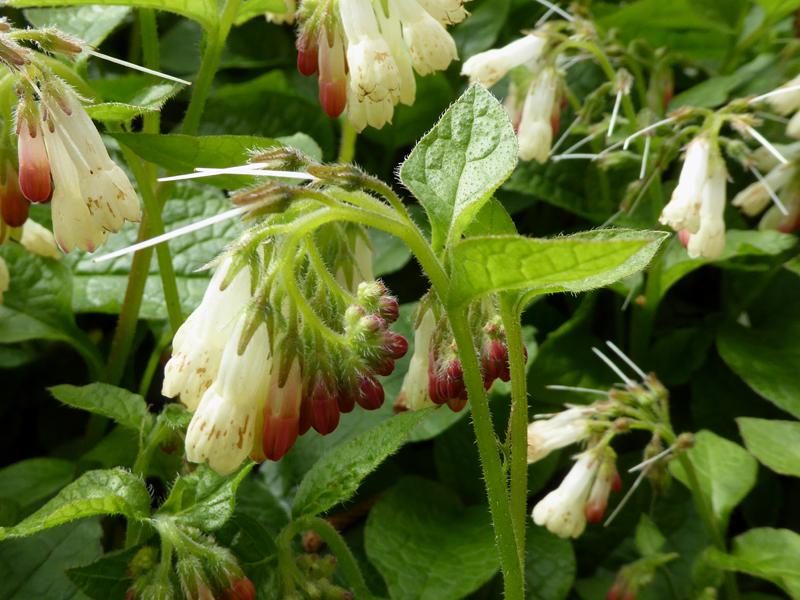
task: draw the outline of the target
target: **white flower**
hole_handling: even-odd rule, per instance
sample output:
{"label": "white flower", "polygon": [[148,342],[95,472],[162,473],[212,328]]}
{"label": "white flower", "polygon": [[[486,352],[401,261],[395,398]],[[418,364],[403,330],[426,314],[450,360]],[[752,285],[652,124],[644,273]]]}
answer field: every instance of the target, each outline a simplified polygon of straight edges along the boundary
{"label": "white flower", "polygon": [[539,74],[531,85],[524,103],[518,132],[520,157],[524,160],[535,160],[541,163],[546,162],[550,152],[553,134],[551,121],[555,104],[558,79],[554,68],[545,68]]}
{"label": "white flower", "polygon": [[756,181],[737,194],[732,201],[733,205],[741,209],[744,214],[751,217],[761,213],[769,204],[771,199],[767,186],[772,189],[775,193],[779,193],[789,182],[796,172],[796,166],[791,164],[781,164],[771,170],[764,178],[766,185],[760,181]]}
{"label": "white flower", "polygon": [[391,122],[394,112],[394,104],[391,98],[387,97],[380,101],[373,101],[367,97],[360,99],[351,87],[348,91],[347,97],[348,117],[355,130],[360,133],[368,125],[374,128],[379,129]]}
{"label": "white flower", "polygon": [[430,349],[434,334],[436,321],[432,310],[427,309],[420,319],[415,331],[414,344],[414,351],[396,403],[398,407],[414,411],[430,406],[434,406],[429,394],[429,381]]}
{"label": "white flower", "polygon": [[691,233],[696,233],[700,225],[700,209],[703,199],[702,195],[709,173],[709,163],[711,151],[711,144],[706,136],[698,136],[689,143],[677,186],[673,192],[670,202],[664,207],[659,220],[663,224],[668,225],[676,231],[687,229]]}
{"label": "white flower", "polygon": [[546,420],[536,420],[529,424],[527,432],[528,438],[528,447],[527,454],[529,464],[544,458],[553,451],[584,440],[590,435],[591,415],[596,411],[588,407],[573,407],[561,412]]}
{"label": "white flower", "polygon": [[20,240],[20,244],[28,251],[47,258],[60,259],[61,255],[55,241],[53,234],[46,228],[29,218],[23,226]]}
{"label": "white flower", "polygon": [[546,45],[546,41],[544,37],[534,34],[530,34],[512,42],[504,47],[490,50],[472,56],[462,65],[462,75],[468,76],[472,83],[480,83],[489,88],[496,83],[512,69],[516,67],[534,62],[542,55]]}
{"label": "white flower", "polygon": [[347,43],[346,53],[350,79],[350,87],[354,96],[361,100],[368,99],[373,102],[380,102],[389,99],[393,104],[398,98],[401,85],[400,73],[388,44],[380,32],[371,0],[340,0],[339,9]]}
{"label": "white flower", "polygon": [[52,171],[54,186],[52,205],[54,233],[59,246],[66,252],[74,248],[93,251],[105,240],[109,231],[118,231],[126,220],[137,221],[141,217],[138,198],[124,172],[111,159],[96,128],[75,94],[64,87],[57,104],[51,95],[48,101],[48,124],[43,128],[45,144]]}
{"label": "white flower", "polygon": [[795,87],[798,89],[770,96],[767,101],[776,112],[785,115],[796,110],[800,109],[800,75],[799,75],[778,88],[779,90]]}
{"label": "white flower", "polygon": [[402,24],[403,35],[409,50],[414,68],[419,74],[424,76],[440,70],[446,69],[452,61],[458,58],[455,42],[442,24],[421,7],[416,0],[389,0],[390,11],[397,14]]}
{"label": "white flower", "polygon": [[418,0],[419,4],[438,21],[444,25],[451,25],[459,23],[465,19],[468,13],[464,7],[464,0]]}
{"label": "white flower", "polygon": [[285,8],[284,13],[266,12],[265,17],[267,21],[278,25],[287,24],[293,24],[294,22],[297,10],[297,0],[283,0]]}
{"label": "white flower", "polygon": [[590,491],[585,508],[585,515],[588,522],[593,523],[598,523],[602,519],[607,507],[609,495],[615,482],[619,477],[616,468],[616,458],[614,452],[610,448],[606,448],[603,452],[602,456],[598,458],[600,465],[595,479]]}
{"label": "white flower", "polygon": [[3,300],[4,293],[8,291],[10,286],[10,274],[8,269],[7,264],[4,259],[0,256],[0,304],[4,303]]}
{"label": "white flower", "polygon": [[580,536],[586,525],[585,509],[588,496],[600,464],[594,452],[587,452],[582,454],[557,489],[548,494],[534,506],[532,513],[533,520],[537,525],[544,526],[551,532],[563,538]]}
{"label": "white flower", "polygon": [[281,386],[281,359],[278,355],[273,362],[272,372],[269,384],[267,399],[263,412],[263,425],[261,447],[263,457],[270,460],[277,461],[285,455],[295,442],[299,434],[300,411],[302,396],[302,381],[299,363],[297,359],[293,359],[285,380]]}
{"label": "white flower", "polygon": [[725,246],[725,230],[724,211],[726,200],[726,187],[727,173],[723,160],[719,155],[715,154],[711,165],[709,177],[702,191],[702,201],[699,214],[700,226],[696,233],[691,234],[688,242],[687,249],[689,257],[694,258],[702,257],[708,259],[717,259],[722,253]]}
{"label": "white flower", "polygon": [[786,127],[786,132],[787,136],[797,139],[800,139],[800,110],[793,115]]}
{"label": "white flower", "polygon": [[224,290],[220,289],[232,262],[228,258],[216,270],[207,288],[201,303],[180,327],[174,336],[172,357],[166,365],[162,392],[165,397],[179,397],[189,410],[194,410],[217,376],[225,347],[241,314],[250,298],[250,274],[247,268],[242,269]]}
{"label": "white flower", "polygon": [[23,195],[32,202],[45,202],[51,197],[51,172],[43,135],[39,122],[32,123],[27,119],[21,117],[18,126],[18,145],[19,183]]}
{"label": "white flower", "polygon": [[253,452],[259,410],[266,399],[269,382],[270,360],[270,348],[266,325],[259,326],[241,355],[238,350],[240,337],[247,322],[246,316],[242,314],[235,329],[227,339],[217,377],[210,388],[204,394],[187,430],[185,445],[187,459],[193,462],[205,462],[223,476],[232,472]]}
{"label": "white flower", "polygon": [[406,105],[412,105],[415,99],[416,91],[416,81],[408,48],[403,40],[402,25],[395,12],[391,12],[387,15],[383,10],[378,10],[377,15],[381,31],[389,47],[400,75],[399,101]]}

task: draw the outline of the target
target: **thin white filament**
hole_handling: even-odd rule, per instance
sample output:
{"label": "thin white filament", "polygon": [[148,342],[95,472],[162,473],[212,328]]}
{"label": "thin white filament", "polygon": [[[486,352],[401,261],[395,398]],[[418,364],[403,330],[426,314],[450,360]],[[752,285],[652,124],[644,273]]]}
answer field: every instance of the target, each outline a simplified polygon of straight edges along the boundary
{"label": "thin white filament", "polygon": [[629,146],[631,141],[644,134],[657,128],[661,126],[672,122],[676,120],[675,117],[668,117],[668,118],[658,121],[636,132],[624,140],[623,147],[624,150],[627,150]]}
{"label": "thin white filament", "polygon": [[792,86],[778,88],[769,92],[755,97],[749,100],[749,104],[753,104],[761,101],[770,97],[799,90],[800,90],[800,83]]}
{"label": "thin white filament", "polygon": [[668,448],[633,467],[628,470],[629,473],[633,473],[645,469],[668,455],[673,452],[674,446],[667,447]]}
{"label": "thin white filament", "polygon": [[755,139],[782,164],[788,164],[788,160],[761,134],[750,125],[745,124],[745,128],[749,135]]}
{"label": "thin white filament", "polygon": [[571,14],[552,3],[547,0],[535,0],[540,4],[546,7],[555,12],[570,22],[574,22],[575,18]]}
{"label": "thin white filament", "polygon": [[607,346],[640,376],[644,381],[647,377],[646,373],[629,357],[615,344],[612,341],[608,340],[606,342]]}
{"label": "thin white filament", "polygon": [[98,52],[89,48],[83,49],[89,54],[98,58],[136,70],[178,83],[189,86],[193,84],[189,81],[182,79],[133,63],[111,56]]}
{"label": "thin white filament", "polygon": [[600,152],[597,156],[598,159],[606,155],[615,150],[624,144],[624,139],[611,145],[606,148]]}
{"label": "thin white filament", "polygon": [[784,216],[788,216],[788,211],[776,193],[756,167],[751,165],[750,170],[767,191],[773,202]]}
{"label": "thin white filament", "polygon": [[93,258],[93,262],[97,263],[107,261],[151,247],[159,244],[194,232],[224,221],[231,219],[259,207],[261,203],[241,207],[237,207],[224,212],[163,234],[104,255]]}
{"label": "thin white filament", "polygon": [[557,162],[561,160],[587,159],[593,159],[599,155],[595,154],[580,153],[572,154],[565,154],[567,153],[556,156],[552,159]]}
{"label": "thin white filament", "polygon": [[555,12],[553,7],[551,7],[535,22],[535,27],[538,27],[549,19],[550,16]]}
{"label": "thin white filament", "polygon": [[608,392],[602,390],[590,388],[570,386],[560,385],[549,385],[545,388],[556,391],[565,391],[582,393],[602,395],[603,396],[608,396]]}
{"label": "thin white filament", "polygon": [[615,101],[610,120],[606,137],[609,138],[611,137],[614,131],[616,124],[620,108],[621,101],[623,92],[619,90],[616,95]]}
{"label": "thin white filament", "polygon": [[605,522],[604,527],[609,526],[613,520],[619,513],[624,506],[629,500],[635,491],[639,486],[648,472],[649,468],[644,468],[641,472],[629,490]]}
{"label": "thin white filament", "polygon": [[626,375],[619,367],[597,348],[593,346],[592,351],[620,378],[626,385],[631,386],[635,385],[635,382]]}
{"label": "thin white filament", "polygon": [[580,121],[580,115],[573,120],[573,121],[566,129],[559,138],[553,146],[550,151],[550,155],[553,155],[563,143],[567,138],[571,132]]}
{"label": "thin white filament", "polygon": [[563,154],[569,154],[576,150],[582,146],[596,138],[599,132],[595,132],[583,138],[574,144],[566,150],[565,150]]}
{"label": "thin white filament", "polygon": [[651,141],[652,138],[649,136],[645,138],[645,145],[640,169],[639,180],[644,179],[647,171],[647,167],[650,149]]}
{"label": "thin white filament", "polygon": [[260,177],[270,177],[292,179],[306,180],[310,181],[318,178],[306,173],[291,171],[262,170],[243,167],[232,167],[234,168],[214,169],[205,169],[190,173],[159,178],[158,182],[165,182],[186,180],[217,176],[222,175],[244,175]]}

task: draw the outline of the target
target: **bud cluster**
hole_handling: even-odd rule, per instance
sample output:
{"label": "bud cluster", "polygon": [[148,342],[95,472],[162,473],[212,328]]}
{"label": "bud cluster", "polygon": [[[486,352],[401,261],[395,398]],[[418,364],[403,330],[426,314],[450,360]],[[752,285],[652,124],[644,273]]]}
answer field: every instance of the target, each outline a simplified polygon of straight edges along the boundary
{"label": "bud cluster", "polygon": [[329,116],[336,117],[347,109],[349,120],[359,132],[369,125],[379,129],[391,121],[397,103],[413,104],[416,93],[415,72],[423,76],[445,69],[458,57],[455,44],[445,27],[463,20],[467,14],[463,6],[464,0],[337,0],[333,2],[304,2],[297,13],[301,24],[297,40],[297,65],[300,72],[307,76],[318,74],[320,103]]}
{"label": "bud cluster", "polygon": [[298,600],[353,600],[354,597],[352,593],[332,582],[337,565],[336,559],[333,555],[301,554],[296,558],[296,565],[302,578],[297,584],[298,589],[287,597]]}

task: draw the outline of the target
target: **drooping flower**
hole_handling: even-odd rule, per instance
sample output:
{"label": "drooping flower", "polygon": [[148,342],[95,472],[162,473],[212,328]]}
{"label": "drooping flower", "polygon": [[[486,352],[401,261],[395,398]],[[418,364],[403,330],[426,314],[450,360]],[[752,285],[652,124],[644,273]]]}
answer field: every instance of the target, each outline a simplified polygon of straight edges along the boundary
{"label": "drooping flower", "polygon": [[28,251],[41,256],[58,260],[62,256],[58,248],[53,235],[49,230],[31,219],[28,219],[23,226],[19,242]]}
{"label": "drooping flower", "polygon": [[726,230],[724,216],[726,197],[727,172],[723,161],[717,153],[713,158],[708,179],[703,189],[701,206],[699,213],[699,229],[690,235],[687,247],[687,252],[690,258],[698,258],[717,259],[722,253],[725,246],[725,236]]}
{"label": "drooping flower", "polygon": [[465,0],[419,0],[419,4],[438,21],[444,25],[453,25],[459,23],[465,19],[468,14],[464,6]]}
{"label": "drooping flower", "polygon": [[424,76],[438,71],[447,69],[451,62],[458,58],[455,42],[441,23],[428,12],[415,0],[390,0],[391,9],[397,14],[402,24],[403,36],[408,46],[414,68],[420,75]]}
{"label": "drooping flower", "polygon": [[700,208],[703,201],[703,190],[709,178],[709,164],[712,150],[710,141],[707,136],[701,135],[692,140],[688,145],[678,184],[673,192],[670,202],[665,206],[659,219],[661,223],[668,225],[676,231],[687,229],[691,233],[696,233],[700,225]]}
{"label": "drooping flower", "polygon": [[431,348],[431,343],[433,339],[436,320],[432,310],[428,309],[418,319],[415,331],[414,344],[414,351],[395,406],[402,410],[418,410],[433,405],[429,395],[429,371]]}
{"label": "drooping flower", "polygon": [[261,451],[266,459],[276,461],[283,457],[294,444],[300,432],[300,416],[303,388],[299,360],[293,358],[287,372],[283,375],[281,365],[284,362],[279,354],[273,361],[266,401],[263,405],[263,420],[261,444]]}
{"label": "drooping flower", "polygon": [[544,68],[537,76],[528,91],[523,107],[518,129],[519,149],[520,157],[524,160],[535,160],[540,163],[546,162],[552,145],[553,130],[552,121],[554,112],[557,112],[556,99],[558,79],[555,69],[551,68]]}
{"label": "drooping flower", "polygon": [[50,163],[47,155],[41,123],[41,117],[37,105],[30,100],[22,100],[17,113],[18,155],[19,167],[19,184],[23,194],[30,201],[36,203],[46,202],[50,199],[52,191]]}
{"label": "drooping flower", "polygon": [[487,87],[491,87],[503,78],[508,72],[517,67],[525,65],[534,65],[543,54],[547,44],[546,39],[542,36],[532,33],[516,40],[501,48],[493,49],[474,55],[464,62],[461,73],[469,78],[471,83],[479,83]]}
{"label": "drooping flower", "polygon": [[733,205],[739,208],[746,216],[753,217],[764,211],[771,202],[770,189],[777,194],[780,194],[784,187],[790,182],[797,171],[796,165],[790,163],[776,166],[764,177],[764,181],[757,181],[751,184],[737,194],[732,201]]}
{"label": "drooping flower", "polygon": [[537,525],[544,526],[552,533],[564,538],[581,536],[586,526],[586,505],[589,494],[596,477],[600,464],[595,452],[589,451],[582,454],[557,489],[550,492],[533,507],[532,518]]}
{"label": "drooping flower", "polygon": [[789,137],[800,138],[800,74],[774,91],[787,90],[781,93],[777,93],[768,97],[767,100],[771,107],[777,112],[782,115],[787,115],[791,113],[795,113],[787,125],[786,129],[786,133]]}
{"label": "drooping flower", "polygon": [[589,523],[597,523],[601,521],[605,513],[608,503],[609,495],[619,478],[616,466],[616,455],[612,449],[607,447],[598,453],[600,464],[596,477],[592,485],[586,505],[585,510],[585,514],[586,518]]}
{"label": "drooping flower", "polygon": [[572,407],[547,419],[536,420],[528,425],[528,449],[527,454],[529,463],[537,462],[556,450],[587,439],[591,433],[591,417],[596,411],[590,407]]}
{"label": "drooping flower", "polygon": [[6,161],[4,167],[5,172],[1,176],[5,178],[0,183],[0,212],[3,222],[10,227],[21,227],[28,219],[30,204],[23,195],[19,187],[17,172],[10,161]]}

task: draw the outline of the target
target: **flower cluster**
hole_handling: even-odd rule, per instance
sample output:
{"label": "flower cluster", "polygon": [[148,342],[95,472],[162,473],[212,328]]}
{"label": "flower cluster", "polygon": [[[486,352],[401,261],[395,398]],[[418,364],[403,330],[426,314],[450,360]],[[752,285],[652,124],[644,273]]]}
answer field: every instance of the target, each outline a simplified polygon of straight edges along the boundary
{"label": "flower cluster", "polygon": [[[637,374],[641,376],[641,383],[630,379],[604,355],[596,351],[623,379],[625,385],[606,391],[578,388],[557,388],[602,395],[602,399],[589,405],[572,406],[554,415],[543,415],[528,426],[528,463],[538,462],[555,451],[579,443],[585,448],[575,457],[574,464],[557,489],[550,492],[533,507],[532,516],[535,523],[562,537],[579,537],[588,523],[599,523],[605,515],[611,491],[620,491],[622,483],[616,467],[616,454],[610,445],[616,436],[634,429],[653,430],[653,438],[644,451],[646,460],[635,469],[655,480],[662,472],[658,469],[661,459],[669,459],[672,453],[687,447],[687,442],[679,438],[677,442],[670,429],[667,391],[653,375],[646,375],[636,367]],[[617,347],[609,343],[610,347],[630,365],[635,366]],[[664,451],[662,435],[667,435],[673,445]]]}
{"label": "flower cluster", "polygon": [[[178,397],[194,414],[186,435],[186,456],[193,462],[206,462],[219,473],[233,472],[246,458],[280,460],[300,436],[312,429],[325,436],[337,427],[342,413],[352,412],[356,404],[369,411],[381,407],[385,396],[378,377],[393,373],[395,361],[407,353],[407,341],[389,329],[399,316],[398,303],[381,282],[372,280],[370,248],[361,227],[333,224],[317,233],[315,245],[299,266],[302,283],[284,269],[298,258],[295,247],[286,240],[252,244],[255,249],[233,249],[218,265],[202,301],[174,336],[172,357],[166,367],[162,391],[166,397]],[[299,290],[315,290],[313,309]]]}
{"label": "flower cluster", "polygon": [[756,153],[754,168],[765,172],[764,176],[751,184],[734,197],[732,204],[741,210],[747,217],[755,217],[764,213],[759,222],[759,228],[763,230],[772,229],[787,233],[791,233],[800,229],[800,170],[798,170],[799,148],[796,144],[783,150],[788,162],[781,163],[768,153]]}
{"label": "flower cluster", "polygon": [[299,71],[308,77],[318,72],[320,103],[329,116],[336,117],[346,110],[351,123],[359,132],[367,126],[380,128],[391,121],[397,103],[413,104],[416,94],[415,72],[423,76],[445,69],[458,57],[455,44],[445,25],[461,22],[466,15],[462,0],[341,0],[331,1],[305,0],[297,13],[302,24],[297,41]]}
{"label": "flower cluster", "polygon": [[770,96],[767,100],[773,110],[782,115],[788,115],[794,113],[792,117],[789,121],[786,128],[786,134],[790,137],[800,140],[800,74],[776,90],[783,93],[777,93]]}
{"label": "flower cluster", "polygon": [[478,82],[490,88],[512,70],[516,73],[510,84],[505,104],[518,135],[520,157],[524,160],[535,160],[541,163],[547,162],[552,145],[553,137],[558,130],[561,98],[560,90],[562,77],[547,54],[548,44],[547,37],[541,32],[533,32],[499,49],[493,49],[470,57],[463,65],[462,74],[467,75],[472,82]]}

